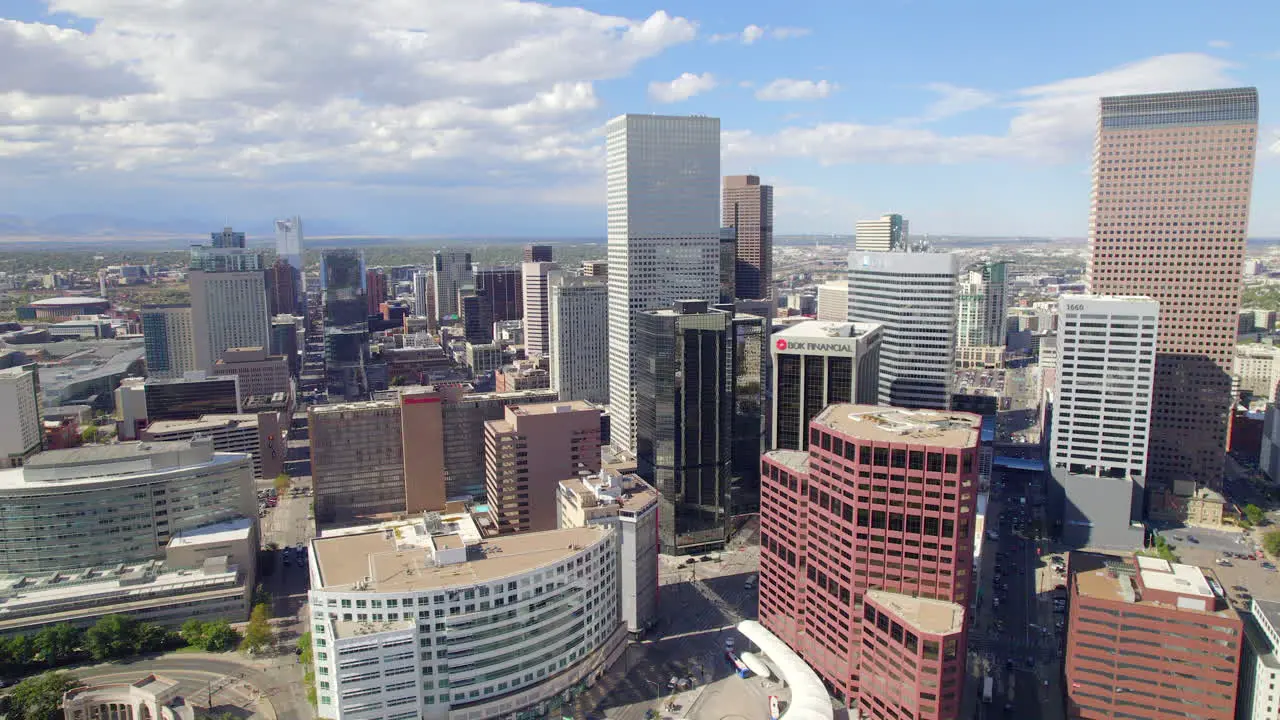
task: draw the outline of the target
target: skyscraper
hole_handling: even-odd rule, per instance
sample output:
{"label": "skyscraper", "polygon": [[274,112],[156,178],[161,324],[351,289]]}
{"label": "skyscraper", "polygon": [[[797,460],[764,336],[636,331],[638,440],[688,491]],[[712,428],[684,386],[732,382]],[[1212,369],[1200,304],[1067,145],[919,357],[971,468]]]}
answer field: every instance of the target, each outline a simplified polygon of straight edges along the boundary
{"label": "skyscraper", "polygon": [[494,322],[518,320],[524,317],[522,281],[522,268],[510,267],[488,267],[476,269],[474,273],[474,285],[477,292],[482,292],[489,302],[491,315]]}
{"label": "skyscraper", "polygon": [[527,263],[534,262],[553,262],[553,250],[551,245],[543,245],[531,244],[524,247],[523,262]]}
{"label": "skyscraper", "polygon": [[1153,379],[1156,357],[1158,304],[1149,298],[1064,295],[1059,299],[1059,369],[1055,386],[1050,452],[1052,517],[1062,517],[1061,540],[1077,547],[1111,548],[1129,550],[1143,546],[1143,506]]}
{"label": "skyscraper", "polygon": [[285,260],[301,273],[304,269],[303,263],[304,241],[302,221],[300,217],[296,216],[291,218],[275,220],[276,244],[276,252],[278,257]]}
{"label": "skyscraper", "polygon": [[611,442],[624,449],[635,450],[635,432],[633,374],[634,320],[637,313],[671,305],[681,299],[716,300],[719,289],[719,247],[720,123],[717,118],[644,115],[623,115],[608,121],[606,145],[610,363]]}
{"label": "skyscraper", "polygon": [[388,279],[382,268],[370,268],[365,270],[366,315],[376,315],[380,313],[381,304],[388,299]]}
{"label": "skyscraper", "polygon": [[639,473],[662,494],[659,522],[662,553],[681,554],[722,547],[727,536],[730,505],[734,376],[733,313],[710,308],[705,300],[676,301],[672,309],[642,311],[635,316],[635,416]]}
{"label": "skyscraper", "polygon": [[41,450],[43,434],[39,378],[36,363],[0,369],[0,407],[6,419],[0,428],[0,467],[10,468],[22,465],[27,458]]}
{"label": "skyscraper", "polygon": [[1007,274],[1008,262],[983,262],[962,276],[959,284],[957,300],[957,327],[956,338],[958,347],[992,347],[1005,345],[1006,335],[1006,317],[1009,294]]}
{"label": "skyscraper", "polygon": [[826,282],[817,287],[817,308],[816,319],[822,321],[843,322],[847,319],[849,303],[849,285],[847,280]]}
{"label": "skyscraper", "polygon": [[1172,500],[1164,491],[1186,497],[1200,484],[1217,488],[1221,481],[1231,390],[1231,380],[1257,137],[1258,99],[1255,87],[1102,98],[1094,156],[1088,280],[1094,295],[1146,295],[1159,303],[1160,318],[1148,469],[1148,491],[1153,510],[1160,511]]}
{"label": "skyscraper", "polygon": [[767,449],[769,408],[767,400],[769,355],[767,348],[771,326],[768,318],[734,311],[731,323],[733,340],[731,453],[730,474],[731,515],[758,512],[759,505],[760,456]]}
{"label": "skyscraper", "polygon": [[433,289],[434,305],[437,319],[442,320],[460,315],[458,304],[458,292],[461,287],[473,284],[473,275],[470,252],[466,252],[447,249],[435,252],[433,262]]}
{"label": "skyscraper", "polygon": [[877,252],[907,251],[909,243],[909,222],[897,214],[886,214],[877,220],[857,222],[855,229],[855,251]]}
{"label": "skyscraper", "polygon": [[836,403],[876,404],[878,397],[879,358],[882,328],[877,324],[815,321],[800,322],[774,334],[772,346],[772,449],[806,450],[808,446],[808,427],[813,418],[828,405]]}
{"label": "skyscraper", "polygon": [[571,276],[559,271],[553,271],[548,275],[550,376],[552,389],[558,391],[560,400],[584,400],[600,404],[608,403],[608,366],[609,346],[607,316],[607,281],[601,278]]}
{"label": "skyscraper", "polygon": [[437,318],[434,308],[434,292],[432,270],[417,270],[413,275],[414,310],[415,316],[426,317],[428,329],[434,330],[437,323]]}
{"label": "skyscraper", "polygon": [[139,313],[143,334],[148,377],[159,379],[181,378],[186,373],[197,369],[191,304],[164,304],[160,305],[144,305]]}
{"label": "skyscraper", "polygon": [[348,400],[363,400],[369,389],[367,366],[369,361],[367,297],[365,284],[367,280],[363,252],[351,249],[326,249],[321,254],[320,271],[323,312],[325,371],[327,389],[331,396]]}
{"label": "skyscraper", "polygon": [[737,248],[736,229],[732,227],[721,227],[720,232],[719,285],[719,294],[718,299],[720,303],[734,303],[737,291],[736,273],[737,259]]}
{"label": "skyscraper", "polygon": [[736,229],[735,298],[758,299],[769,297],[772,277],[773,213],[773,186],[760,184],[760,178],[754,174],[723,177],[721,225]]}
{"label": "skyscraper", "polygon": [[522,264],[522,280],[523,286],[522,297],[524,321],[524,340],[526,356],[531,357],[544,355],[549,352],[548,274],[559,269],[557,264],[549,262],[531,262]]}
{"label": "skyscraper", "polygon": [[193,270],[188,273],[188,283],[191,295],[191,318],[196,368],[212,374],[215,364],[225,350],[234,347],[267,347],[271,338],[264,271],[228,272],[208,272],[201,270]]}
{"label": "skyscraper", "polygon": [[856,251],[849,256],[850,322],[875,323],[883,326],[879,366],[878,404],[898,407],[944,409],[949,407],[955,345],[956,260],[953,255],[944,253],[868,252]]}
{"label": "skyscraper", "polygon": [[224,227],[222,231],[211,233],[212,247],[219,248],[245,248],[245,232],[236,232],[230,227]]}
{"label": "skyscraper", "polygon": [[301,272],[282,258],[277,258],[273,265],[266,270],[266,284],[268,296],[268,306],[270,315],[285,314],[299,314],[299,296],[306,294],[300,289],[301,281]]}

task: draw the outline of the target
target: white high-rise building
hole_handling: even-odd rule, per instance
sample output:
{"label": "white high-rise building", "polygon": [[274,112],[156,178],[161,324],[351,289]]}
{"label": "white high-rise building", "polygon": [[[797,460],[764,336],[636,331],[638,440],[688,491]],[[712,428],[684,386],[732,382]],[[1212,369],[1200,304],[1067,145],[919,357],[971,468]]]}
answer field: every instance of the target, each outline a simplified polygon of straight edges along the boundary
{"label": "white high-rise building", "polygon": [[633,380],[634,318],[639,312],[672,306],[675,301],[688,299],[716,301],[719,295],[720,246],[720,124],[719,118],[644,115],[623,115],[608,121],[606,147],[609,290],[609,380],[613,444],[630,451],[635,451]]}
{"label": "white high-rise building", "polygon": [[139,313],[143,334],[148,377],[158,379],[174,379],[183,377],[186,373],[197,369],[191,304],[165,304],[161,305],[144,305]]}
{"label": "white high-rise building", "polygon": [[844,322],[847,318],[849,302],[849,286],[847,280],[825,283],[818,286],[817,295],[817,307],[816,320],[834,322]]}
{"label": "white high-rise building", "polygon": [[276,244],[277,256],[288,261],[290,265],[299,271],[303,271],[303,258],[304,242],[302,221],[299,216],[285,219],[279,219],[275,220]]}
{"label": "white high-rise building", "polygon": [[436,317],[441,320],[453,316],[461,316],[458,292],[462,287],[474,284],[474,272],[469,251],[441,250],[434,254],[433,274],[431,279]]}
{"label": "white high-rise building", "polygon": [[0,413],[6,418],[0,425],[0,467],[14,467],[22,465],[26,458],[40,450],[42,445],[42,422],[37,367],[35,363],[0,370]]}
{"label": "white high-rise building", "polygon": [[906,408],[948,409],[954,361],[957,263],[954,255],[946,253],[867,252],[855,251],[849,255],[849,322],[882,324],[878,398],[878,404]]}
{"label": "white high-rise building", "polygon": [[899,214],[885,214],[878,220],[857,222],[855,228],[855,251],[879,252],[908,251],[909,238],[908,233],[909,223]]}
{"label": "white high-rise building", "polygon": [[552,262],[522,262],[522,294],[524,329],[524,345],[527,358],[549,354],[549,316],[548,279],[549,273],[558,270],[559,266]]}
{"label": "white high-rise building", "polygon": [[216,363],[228,348],[251,347],[269,347],[271,334],[264,272],[208,272],[193,270],[188,275],[191,298],[191,311],[194,349],[196,368],[212,374]]}
{"label": "white high-rise building", "polygon": [[608,369],[609,344],[607,312],[608,288],[604,279],[568,275],[561,271],[552,271],[548,275],[550,374],[551,388],[559,392],[559,400],[584,400],[600,404],[608,403],[609,374]]}
{"label": "white high-rise building", "polygon": [[1142,547],[1142,511],[1145,484],[1159,309],[1157,301],[1146,297],[1066,295],[1059,298],[1058,368],[1051,434],[1051,471],[1055,481],[1056,502],[1063,503],[1063,541],[1078,546],[1130,548]]}
{"label": "white high-rise building", "polygon": [[436,326],[436,315],[434,311],[434,293],[432,271],[428,269],[415,271],[412,278],[413,288],[413,311],[415,316],[428,318],[428,328],[433,330]]}
{"label": "white high-rise building", "polygon": [[994,347],[1006,345],[1006,318],[1009,295],[1007,272],[1008,262],[985,262],[963,275],[958,287],[957,343],[959,347]]}

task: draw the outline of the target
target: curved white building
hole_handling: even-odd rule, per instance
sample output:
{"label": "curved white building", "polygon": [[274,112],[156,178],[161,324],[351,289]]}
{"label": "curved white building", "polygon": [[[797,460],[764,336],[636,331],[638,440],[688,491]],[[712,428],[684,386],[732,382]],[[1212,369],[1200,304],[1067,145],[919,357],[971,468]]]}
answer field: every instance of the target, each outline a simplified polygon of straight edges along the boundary
{"label": "curved white building", "polygon": [[339,720],[409,720],[413,718],[468,720],[511,716],[529,710],[544,714],[555,699],[585,681],[592,682],[622,650],[626,632],[619,615],[618,534],[609,527],[593,526],[482,539],[469,515],[430,513],[418,520],[336,531],[312,541],[310,601],[319,716]]}
{"label": "curved white building", "polygon": [[24,466],[0,471],[0,576],[62,571],[143,561],[163,556],[169,540],[180,533],[256,514],[251,457],[247,454],[214,452],[209,439],[194,439],[190,441],[127,443],[42,452],[30,458]]}

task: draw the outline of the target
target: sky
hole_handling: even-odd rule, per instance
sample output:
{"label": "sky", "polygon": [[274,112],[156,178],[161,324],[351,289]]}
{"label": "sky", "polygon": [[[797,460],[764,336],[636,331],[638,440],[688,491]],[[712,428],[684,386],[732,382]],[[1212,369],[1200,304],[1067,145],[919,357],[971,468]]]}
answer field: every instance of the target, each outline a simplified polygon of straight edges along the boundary
{"label": "sky", "polygon": [[204,223],[230,222],[252,234],[270,235],[272,218],[301,214],[311,231],[366,234],[563,237],[604,236],[603,124],[622,113],[702,114],[722,118],[722,173],[755,173],[774,186],[777,233],[851,233],[855,221],[898,211],[910,220],[913,234],[1083,237],[1087,231],[1090,157],[1100,95],[1255,85],[1262,105],[1251,226],[1253,237],[1280,237],[1280,112],[1270,98],[1280,93],[1280,2],[1233,0],[1229,11],[1203,0],[1074,0],[1052,3],[1017,0],[827,0],[793,3],[759,0],[585,0],[574,5],[483,0],[0,0],[0,213],[35,219],[76,213],[116,215],[164,224],[178,217]]}

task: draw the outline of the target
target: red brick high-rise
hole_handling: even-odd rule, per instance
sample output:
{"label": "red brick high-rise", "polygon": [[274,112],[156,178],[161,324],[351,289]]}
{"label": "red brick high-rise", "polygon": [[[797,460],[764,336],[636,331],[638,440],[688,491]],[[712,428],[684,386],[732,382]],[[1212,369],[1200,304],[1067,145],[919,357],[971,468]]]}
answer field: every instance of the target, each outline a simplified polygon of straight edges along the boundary
{"label": "red brick high-rise", "polygon": [[1256,88],[1227,89],[1102,98],[1094,157],[1090,239],[1089,283],[1093,294],[1147,296],[1159,301],[1160,311],[1148,464],[1148,502],[1153,513],[1177,506],[1170,493],[1186,497],[1199,485],[1220,486],[1230,405],[1231,376],[1241,298],[1242,265],[1246,240],[1257,135],[1258,101]]}
{"label": "red brick high-rise", "polygon": [[[833,403],[811,421],[809,451],[777,450],[765,454],[762,465],[761,500],[760,621],[804,658],[830,686],[838,699],[860,710],[865,717],[911,717],[921,720],[958,717],[964,680],[966,628],[963,618],[971,591],[981,418],[968,413]],[[891,642],[864,654],[863,623],[881,627]],[[912,666],[910,679],[886,667],[891,664]],[[921,694],[901,689],[932,687]]]}
{"label": "red brick high-rise", "polygon": [[773,186],[761,185],[758,175],[724,176],[722,192],[722,226],[736,228],[736,253],[735,274],[736,298],[749,299],[764,299],[770,296],[772,276],[773,216]]}
{"label": "red brick high-rise", "polygon": [[381,313],[381,305],[388,297],[388,278],[380,268],[370,268],[365,271],[366,275],[366,289],[367,315],[377,315]]}

